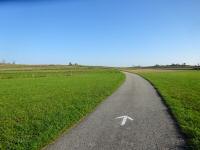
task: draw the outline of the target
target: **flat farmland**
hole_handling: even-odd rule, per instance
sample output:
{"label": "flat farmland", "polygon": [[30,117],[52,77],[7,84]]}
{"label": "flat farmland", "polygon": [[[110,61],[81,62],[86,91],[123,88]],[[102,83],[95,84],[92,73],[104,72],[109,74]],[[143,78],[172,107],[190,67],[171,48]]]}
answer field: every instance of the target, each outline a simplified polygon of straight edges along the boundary
{"label": "flat farmland", "polygon": [[182,131],[186,136],[189,149],[200,149],[200,71],[189,70],[187,71],[163,70],[141,69],[139,70],[128,70],[131,72],[136,73],[140,75],[148,80],[152,83],[162,96],[166,104],[169,108],[173,115],[176,119]]}
{"label": "flat farmland", "polygon": [[118,71],[113,69],[74,67],[31,67],[22,66],[18,67],[10,67],[6,68],[5,66],[0,69],[0,143],[0,149],[39,149],[52,141],[62,133],[75,124],[93,110],[103,100],[118,88],[126,77]]}

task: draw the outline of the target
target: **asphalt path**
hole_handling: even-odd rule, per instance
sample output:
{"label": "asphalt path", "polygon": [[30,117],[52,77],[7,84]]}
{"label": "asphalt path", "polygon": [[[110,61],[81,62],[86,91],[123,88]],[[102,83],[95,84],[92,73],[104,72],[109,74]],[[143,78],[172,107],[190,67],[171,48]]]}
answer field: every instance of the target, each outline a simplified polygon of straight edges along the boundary
{"label": "asphalt path", "polygon": [[183,138],[179,132],[176,126],[174,121],[170,115],[165,105],[163,104],[161,99],[151,84],[139,76],[134,74],[126,73],[126,80],[120,88],[97,107],[95,111],[89,115],[78,124],[67,132],[65,133],[53,143],[47,146],[45,149],[50,150],[172,150],[170,149],[177,150],[182,149],[185,143]]}

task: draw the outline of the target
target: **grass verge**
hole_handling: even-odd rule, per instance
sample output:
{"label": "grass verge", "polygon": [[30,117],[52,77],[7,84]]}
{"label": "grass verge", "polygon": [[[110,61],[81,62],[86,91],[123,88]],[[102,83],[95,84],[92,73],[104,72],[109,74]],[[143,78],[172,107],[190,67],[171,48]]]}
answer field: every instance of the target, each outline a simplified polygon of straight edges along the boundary
{"label": "grass verge", "polygon": [[69,128],[90,112],[103,100],[108,96],[112,94],[112,92],[118,88],[123,81],[125,77],[123,74],[116,70],[102,69],[92,70],[74,71],[73,75],[69,75],[64,71],[41,71],[43,72],[31,70],[31,72],[17,71],[1,71],[0,74],[0,137],[0,149],[40,149],[58,136],[63,130]]}
{"label": "grass verge", "polygon": [[132,72],[139,74],[140,75],[151,82],[162,96],[166,104],[167,104],[171,111],[173,115],[176,119],[183,133],[186,135],[187,139],[187,144],[189,149],[193,149],[198,150],[200,149],[200,72],[198,71],[153,71],[155,70],[148,71],[142,70],[136,71],[138,70]]}

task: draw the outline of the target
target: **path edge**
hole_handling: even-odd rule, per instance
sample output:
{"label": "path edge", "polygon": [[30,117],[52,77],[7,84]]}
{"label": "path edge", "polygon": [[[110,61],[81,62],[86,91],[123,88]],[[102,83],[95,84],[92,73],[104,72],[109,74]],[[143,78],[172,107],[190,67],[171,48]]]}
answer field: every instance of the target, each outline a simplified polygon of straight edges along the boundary
{"label": "path edge", "polygon": [[145,77],[140,74],[131,72],[132,71],[122,71],[124,72],[131,73],[139,76],[145,80],[153,87],[156,92],[156,93],[161,99],[162,104],[167,108],[168,109],[166,109],[170,116],[173,121],[174,124],[176,129],[181,136],[184,141],[184,145],[182,147],[183,149],[188,150],[192,150],[192,147],[189,147],[188,144],[188,139],[189,139],[187,135],[183,132],[181,127],[178,122],[177,119],[173,113],[171,108],[167,103],[164,97],[154,83]]}
{"label": "path edge", "polygon": [[102,100],[100,103],[84,116],[74,124],[70,127],[68,128],[64,128],[59,132],[57,136],[55,136],[52,140],[48,140],[50,141],[40,147],[39,149],[43,150],[47,150],[48,147],[52,144],[56,143],[59,139],[61,137],[70,132],[70,129],[71,131],[74,127],[75,128],[87,118],[89,117],[89,115],[96,111],[100,105],[101,105],[111,96],[121,88],[125,82],[127,78],[126,74],[122,71],[118,71],[120,72],[124,75],[124,79],[119,84],[113,91],[110,95],[107,96],[103,99]]}

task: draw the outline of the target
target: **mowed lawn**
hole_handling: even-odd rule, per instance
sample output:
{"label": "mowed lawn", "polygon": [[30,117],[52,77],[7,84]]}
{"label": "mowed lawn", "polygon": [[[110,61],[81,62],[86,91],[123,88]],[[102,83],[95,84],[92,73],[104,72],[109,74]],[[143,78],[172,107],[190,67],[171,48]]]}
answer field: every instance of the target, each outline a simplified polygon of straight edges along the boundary
{"label": "mowed lawn", "polygon": [[15,71],[0,71],[0,149],[40,149],[60,135],[64,131],[76,123],[90,112],[101,102],[115,90],[118,88],[123,81],[125,77],[123,74],[118,71],[109,69],[91,69],[78,71],[68,72],[68,73],[64,70],[47,70],[43,71],[37,70]]}
{"label": "mowed lawn", "polygon": [[156,87],[163,97],[166,103],[169,107],[177,120],[182,130],[182,132],[186,134],[188,139],[187,141],[190,148],[191,149],[196,149],[194,150],[200,149],[200,71],[167,71],[143,70],[137,71],[137,70],[133,72],[135,72],[139,74],[153,83],[155,87]]}

